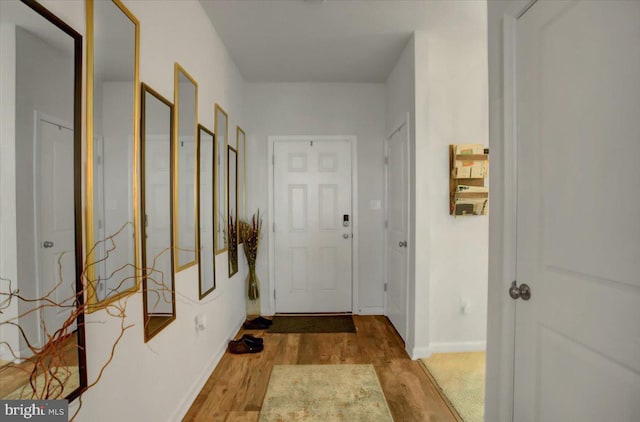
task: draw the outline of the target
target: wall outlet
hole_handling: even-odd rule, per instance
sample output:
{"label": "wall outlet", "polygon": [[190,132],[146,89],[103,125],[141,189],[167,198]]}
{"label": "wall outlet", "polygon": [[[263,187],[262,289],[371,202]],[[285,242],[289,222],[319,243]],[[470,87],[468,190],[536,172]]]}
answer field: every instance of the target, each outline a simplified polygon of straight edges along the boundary
{"label": "wall outlet", "polygon": [[460,299],[460,312],[464,315],[468,314],[471,312],[471,308],[470,301],[468,298],[462,297]]}
{"label": "wall outlet", "polygon": [[206,329],[207,323],[207,319],[205,315],[203,314],[198,314],[195,319],[196,331],[202,331]]}

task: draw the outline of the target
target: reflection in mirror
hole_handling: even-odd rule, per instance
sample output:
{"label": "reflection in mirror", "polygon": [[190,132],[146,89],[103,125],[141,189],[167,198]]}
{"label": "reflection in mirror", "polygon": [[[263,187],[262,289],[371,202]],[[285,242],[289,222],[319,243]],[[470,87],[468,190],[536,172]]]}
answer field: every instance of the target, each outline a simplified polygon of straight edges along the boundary
{"label": "reflection in mirror", "polygon": [[237,152],[233,147],[229,146],[228,151],[228,209],[227,213],[228,217],[228,249],[229,271],[229,278],[238,272],[238,253],[237,210]]}
{"label": "reflection in mirror", "polygon": [[175,296],[173,270],[171,196],[172,177],[173,113],[173,107],[170,102],[146,85],[142,83],[141,122],[141,214],[143,216],[142,235],[143,287],[145,342],[149,340],[175,319]]}
{"label": "reflection in mirror", "polygon": [[246,212],[246,145],[245,140],[246,136],[244,130],[238,126],[236,136],[236,145],[238,154],[238,166],[237,164],[238,172],[238,215],[242,219],[247,219]]}
{"label": "reflection in mirror", "polygon": [[174,228],[174,237],[177,247],[175,255],[176,259],[176,271],[180,271],[196,263],[196,206],[195,189],[196,171],[195,167],[197,119],[197,82],[176,62],[175,67],[175,90],[174,94],[177,141],[175,153],[177,157],[176,182],[175,218],[177,223]]}
{"label": "reflection in mirror", "polygon": [[226,112],[217,104],[215,106],[215,124],[214,131],[215,135],[216,169],[215,196],[216,196],[215,210],[215,223],[216,231],[215,235],[216,249],[216,254],[221,253],[227,250],[227,241],[226,237],[227,233],[227,178],[226,180],[227,172],[228,117]]}
{"label": "reflection in mirror", "polygon": [[199,264],[199,298],[201,299],[215,289],[215,264],[213,218],[214,200],[214,142],[215,136],[211,132],[199,124],[198,139],[197,168],[198,168],[198,194],[199,200],[198,225],[200,229],[199,238],[198,260]]}
{"label": "reflection in mirror", "polygon": [[0,319],[0,399],[75,399],[86,386],[82,273],[81,210],[81,83],[82,36],[38,3],[3,0],[0,4],[0,147],[0,166],[3,180],[0,186]]}
{"label": "reflection in mirror", "polygon": [[136,156],[137,140],[138,30],[138,21],[119,0],[86,0],[88,49],[87,70],[87,199],[87,222],[88,268],[87,277],[89,281],[88,302],[90,310],[99,309],[117,298],[137,290],[138,285],[136,240],[138,220],[137,215],[137,173]]}

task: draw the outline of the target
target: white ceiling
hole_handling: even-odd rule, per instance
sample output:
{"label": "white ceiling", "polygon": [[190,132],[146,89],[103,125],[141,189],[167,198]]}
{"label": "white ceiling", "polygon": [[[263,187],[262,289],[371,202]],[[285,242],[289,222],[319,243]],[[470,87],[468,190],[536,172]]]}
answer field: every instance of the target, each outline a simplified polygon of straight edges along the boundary
{"label": "white ceiling", "polygon": [[472,33],[486,22],[486,2],[481,0],[200,0],[205,10],[244,78],[251,82],[384,82],[392,69],[414,31],[442,29]]}

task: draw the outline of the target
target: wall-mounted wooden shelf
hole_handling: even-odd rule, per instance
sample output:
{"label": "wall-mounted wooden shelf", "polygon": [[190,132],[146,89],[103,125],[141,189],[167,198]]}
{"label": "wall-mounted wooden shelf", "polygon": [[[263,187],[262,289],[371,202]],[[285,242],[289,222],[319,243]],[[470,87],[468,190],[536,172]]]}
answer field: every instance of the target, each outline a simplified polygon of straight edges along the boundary
{"label": "wall-mounted wooden shelf", "polygon": [[[450,173],[449,177],[450,183],[450,215],[458,216],[473,215],[486,215],[488,208],[488,190],[484,185],[487,175],[488,167],[489,151],[481,145],[450,145],[450,164],[449,169]],[[456,177],[460,174],[467,175],[479,174],[482,177]],[[460,150],[469,150],[474,153],[469,154],[460,154]],[[468,167],[469,171],[464,172]]]}

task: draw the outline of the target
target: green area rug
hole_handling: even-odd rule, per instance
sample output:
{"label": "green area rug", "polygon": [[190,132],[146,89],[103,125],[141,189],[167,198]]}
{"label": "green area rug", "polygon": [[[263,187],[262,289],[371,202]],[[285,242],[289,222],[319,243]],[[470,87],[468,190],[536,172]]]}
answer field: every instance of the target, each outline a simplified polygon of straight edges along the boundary
{"label": "green area rug", "polygon": [[430,358],[420,359],[427,370],[427,372],[448,401],[451,407],[455,409],[462,420],[466,422],[484,422],[485,368],[485,352],[463,352],[461,353],[451,353],[433,354]]}
{"label": "green area rug", "polygon": [[351,315],[310,316],[287,316],[277,315],[273,317],[273,323],[269,330],[270,333],[339,333],[343,332],[348,333],[355,333],[356,329]]}
{"label": "green area rug", "polygon": [[394,422],[373,365],[359,365],[345,364],[343,365],[274,365],[259,417],[259,422],[304,421]]}

